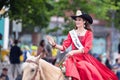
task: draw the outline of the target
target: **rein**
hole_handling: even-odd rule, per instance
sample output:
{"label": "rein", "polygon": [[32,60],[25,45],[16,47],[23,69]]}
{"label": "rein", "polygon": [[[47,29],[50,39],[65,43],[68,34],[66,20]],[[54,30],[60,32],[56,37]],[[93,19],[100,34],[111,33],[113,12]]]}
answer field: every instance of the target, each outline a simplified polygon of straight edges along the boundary
{"label": "rein", "polygon": [[39,64],[38,63],[31,60],[26,60],[26,62],[31,63],[33,63],[37,65],[38,66],[36,71],[35,74],[31,80],[35,80],[35,78],[37,74],[38,70],[40,74],[39,68]]}
{"label": "rein", "polygon": [[61,66],[65,60],[66,58],[66,56],[64,56],[60,62],[59,61],[58,67],[62,67]]}

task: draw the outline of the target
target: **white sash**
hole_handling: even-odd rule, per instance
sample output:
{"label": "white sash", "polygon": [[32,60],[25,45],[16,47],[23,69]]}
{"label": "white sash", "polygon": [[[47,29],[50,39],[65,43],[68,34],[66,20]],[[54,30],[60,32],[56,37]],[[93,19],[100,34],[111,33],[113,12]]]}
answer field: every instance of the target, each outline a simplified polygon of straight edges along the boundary
{"label": "white sash", "polygon": [[74,29],[70,31],[70,34],[73,42],[75,46],[79,49],[80,49],[84,48],[79,39],[78,38],[78,37]]}

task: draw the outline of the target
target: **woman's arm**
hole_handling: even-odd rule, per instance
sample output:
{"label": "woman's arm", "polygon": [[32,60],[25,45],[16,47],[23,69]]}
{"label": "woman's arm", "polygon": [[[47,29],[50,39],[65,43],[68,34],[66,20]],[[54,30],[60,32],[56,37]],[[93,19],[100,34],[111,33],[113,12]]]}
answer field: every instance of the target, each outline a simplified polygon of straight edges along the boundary
{"label": "woman's arm", "polygon": [[73,50],[69,52],[67,52],[69,53],[65,55],[67,56],[71,56],[75,54],[77,54],[84,53],[83,49],[78,49],[80,50]]}
{"label": "woman's arm", "polygon": [[71,44],[72,40],[70,36],[70,34],[68,34],[67,38],[63,41],[62,45],[58,45],[51,36],[47,36],[48,43],[49,42],[52,46],[53,47],[54,47],[62,51],[66,50],[66,48],[68,48]]}
{"label": "woman's arm", "polygon": [[56,49],[63,50],[64,49],[62,45],[55,44],[53,47],[58,48]]}
{"label": "woman's arm", "polygon": [[91,49],[93,44],[93,32],[89,31],[89,32],[86,36],[84,48],[83,49],[84,53],[88,53]]}
{"label": "woman's arm", "polygon": [[51,36],[46,36],[47,39],[51,46],[56,48],[60,50],[63,50],[63,46],[62,45],[58,45]]}

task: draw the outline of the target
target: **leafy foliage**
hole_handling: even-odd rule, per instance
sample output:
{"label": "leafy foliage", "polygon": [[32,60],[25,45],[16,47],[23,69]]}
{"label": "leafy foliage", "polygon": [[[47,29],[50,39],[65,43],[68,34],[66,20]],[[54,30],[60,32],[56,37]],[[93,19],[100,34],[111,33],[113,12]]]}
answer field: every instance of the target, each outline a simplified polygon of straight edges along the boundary
{"label": "leafy foliage", "polygon": [[[117,28],[120,28],[120,18],[119,20],[120,14],[120,1],[118,0],[60,0],[57,2],[56,2],[53,0],[0,0],[3,1],[7,1],[7,3],[0,4],[0,7],[4,5],[9,5],[10,3],[10,8],[9,13],[8,11],[11,20],[16,19],[22,19],[23,27],[26,27],[26,29],[33,30],[34,27],[37,26],[41,29],[47,27],[49,22],[50,16],[54,16],[53,15],[65,17],[66,22],[64,27],[66,28],[66,31],[63,32],[65,32],[71,28],[72,28],[72,21],[68,18],[70,17],[66,17],[64,13],[66,12],[64,11],[71,11],[76,12],[77,9],[79,9],[87,13],[94,14],[96,18],[108,21],[109,22],[114,21]],[[114,10],[115,12],[115,19],[113,20],[111,19],[111,15]],[[109,27],[111,24],[110,22],[110,24]],[[68,26],[70,27],[65,27]],[[11,2],[8,2],[9,1]]]}
{"label": "leafy foliage", "polygon": [[49,22],[49,17],[48,12],[50,11],[49,7],[52,7],[50,4],[43,0],[30,0],[32,1],[26,0],[11,0],[10,14],[10,18],[13,19],[22,19],[22,21],[24,25],[25,26],[29,25],[28,24],[32,26],[37,26],[46,27],[47,25],[48,20]]}
{"label": "leafy foliage", "polygon": [[[50,16],[49,12],[50,14],[50,12],[53,8],[53,7],[49,1],[50,0],[9,0],[9,3],[7,5],[10,5],[10,8],[8,12],[11,22],[13,20],[21,19],[22,21],[22,26],[26,28],[27,29],[29,29],[33,31],[34,27],[36,27],[36,26],[40,28],[44,28],[47,27],[49,20]],[[1,7],[6,4],[5,3],[2,5],[1,3]],[[2,4],[4,0],[1,2]],[[7,14],[2,15],[4,16]]]}
{"label": "leafy foliage", "polygon": [[[120,1],[116,0],[60,0],[60,1],[56,3],[55,8],[56,6],[54,14],[60,16],[66,16],[63,14],[65,10],[71,10],[75,12],[78,8],[79,9],[85,12],[92,14],[94,14],[96,18],[108,21],[108,23],[110,23],[108,26],[111,26],[111,23],[113,21],[115,22],[115,25],[118,29],[120,26],[120,21],[119,17],[120,11]],[[111,19],[112,13],[114,10],[115,12],[115,18],[114,20]]]}

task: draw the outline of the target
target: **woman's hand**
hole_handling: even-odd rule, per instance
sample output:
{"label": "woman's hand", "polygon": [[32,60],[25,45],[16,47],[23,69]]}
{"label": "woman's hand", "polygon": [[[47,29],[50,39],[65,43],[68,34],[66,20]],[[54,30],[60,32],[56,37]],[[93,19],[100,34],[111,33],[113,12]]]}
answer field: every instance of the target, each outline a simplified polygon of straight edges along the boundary
{"label": "woman's hand", "polygon": [[69,57],[73,55],[74,53],[75,52],[71,51],[67,53],[66,56],[67,57]]}
{"label": "woman's hand", "polygon": [[54,40],[51,36],[46,36],[46,37],[48,41],[52,46],[56,45],[55,41]]}
{"label": "woman's hand", "polygon": [[73,50],[67,53],[66,56],[67,57],[71,56],[75,54],[79,54],[84,53],[84,50],[82,49],[78,50]]}

